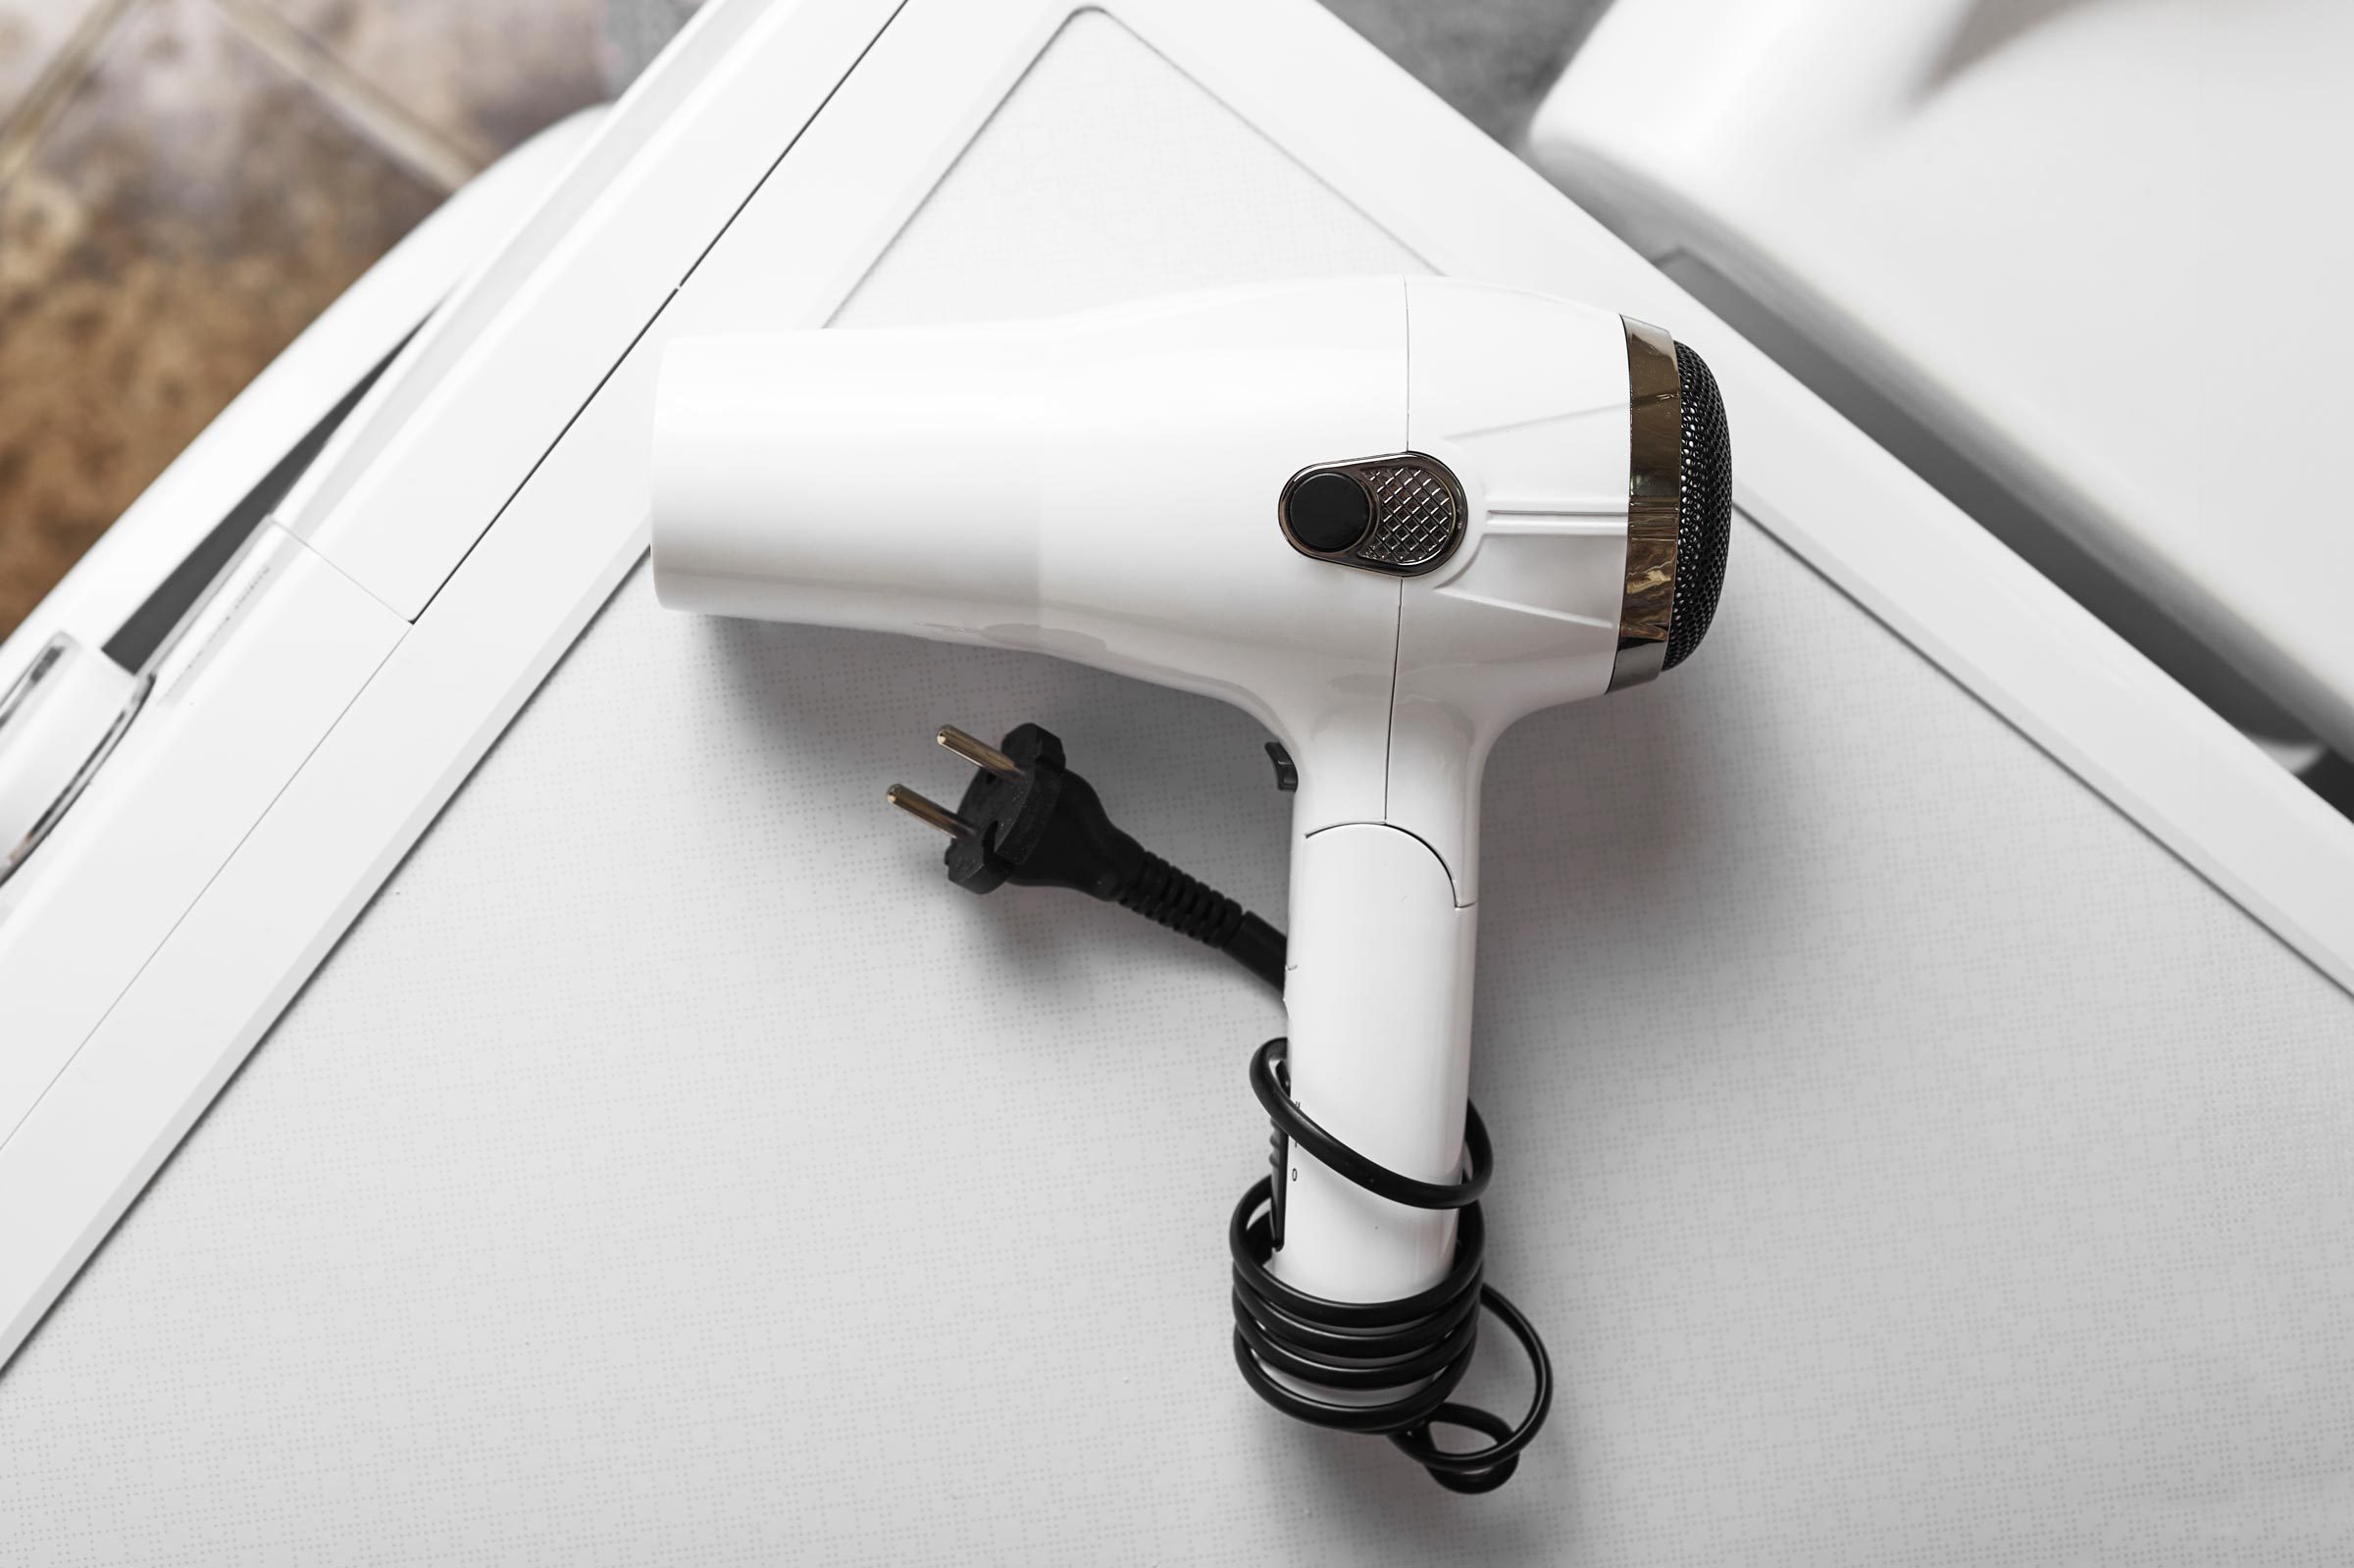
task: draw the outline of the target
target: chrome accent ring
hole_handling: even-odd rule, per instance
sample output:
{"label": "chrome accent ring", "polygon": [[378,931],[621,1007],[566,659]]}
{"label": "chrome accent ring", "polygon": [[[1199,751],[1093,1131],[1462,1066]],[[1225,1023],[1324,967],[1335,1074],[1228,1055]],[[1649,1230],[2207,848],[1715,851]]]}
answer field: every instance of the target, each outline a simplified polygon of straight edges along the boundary
{"label": "chrome accent ring", "polygon": [[1673,340],[1665,330],[1631,318],[1622,318],[1628,358],[1630,430],[1626,552],[1618,639],[1609,690],[1616,690],[1653,681],[1663,669],[1671,628],[1682,489],[1682,408],[1681,385]]}

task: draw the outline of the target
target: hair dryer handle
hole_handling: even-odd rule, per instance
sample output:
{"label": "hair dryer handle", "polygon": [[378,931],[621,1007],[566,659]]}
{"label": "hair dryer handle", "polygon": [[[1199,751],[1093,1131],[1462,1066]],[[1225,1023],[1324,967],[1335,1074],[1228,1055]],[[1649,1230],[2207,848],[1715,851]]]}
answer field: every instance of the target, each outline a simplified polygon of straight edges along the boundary
{"label": "hair dryer handle", "polygon": [[[1400,1174],[1435,1184],[1453,1184],[1460,1175],[1469,1064],[1469,1035],[1476,909],[1456,903],[1455,880],[1425,840],[1387,823],[1349,823],[1309,832],[1294,841],[1286,1002],[1290,1020],[1289,1069],[1292,1096],[1304,1112],[1346,1145]],[[1444,1278],[1455,1255],[1456,1214],[1415,1209],[1376,1196],[1336,1174],[1294,1143],[1281,1173],[1284,1241],[1274,1271],[1293,1288],[1335,1301],[1388,1301],[1417,1292]]]}

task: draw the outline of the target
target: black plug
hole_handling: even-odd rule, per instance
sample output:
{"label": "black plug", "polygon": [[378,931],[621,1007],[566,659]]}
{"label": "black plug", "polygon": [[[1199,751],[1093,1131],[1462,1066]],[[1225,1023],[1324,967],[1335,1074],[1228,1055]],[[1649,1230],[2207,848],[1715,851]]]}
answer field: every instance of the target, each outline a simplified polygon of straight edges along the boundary
{"label": "black plug", "polygon": [[1118,904],[1226,954],[1280,989],[1283,984],[1284,936],[1240,904],[1151,854],[1110,822],[1094,787],[1067,767],[1060,739],[1036,724],[1021,724],[995,748],[950,725],[938,731],[938,742],[977,769],[954,813],[897,784],[887,792],[890,803],[949,835],[945,861],[950,881],[974,893],[988,893],[1004,884],[1071,888]]}

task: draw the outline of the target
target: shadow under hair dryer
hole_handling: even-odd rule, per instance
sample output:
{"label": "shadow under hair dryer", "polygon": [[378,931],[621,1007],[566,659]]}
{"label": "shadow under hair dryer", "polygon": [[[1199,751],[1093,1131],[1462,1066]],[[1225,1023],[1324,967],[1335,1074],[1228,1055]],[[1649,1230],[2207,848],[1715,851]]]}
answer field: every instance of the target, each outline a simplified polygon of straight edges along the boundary
{"label": "shadow under hair dryer", "polygon": [[[1727,426],[1709,369],[1661,329],[1588,305],[1447,278],[1388,277],[1245,288],[1016,324],[686,339],[668,348],[656,414],[651,561],[660,601],[676,608],[1042,652],[1234,702],[1274,731],[1298,767],[1283,989],[1291,1033],[1254,1057],[1253,1087],[1278,1128],[1274,1179],[1255,1187],[1234,1218],[1238,1363],[1262,1397],[1320,1425],[1387,1434],[1448,1487],[1480,1492],[1505,1481],[1549,1404],[1551,1372],[1533,1329],[1479,1276],[1487,1141],[1467,1104],[1481,775],[1493,741],[1522,715],[1648,681],[1687,658],[1708,629],[1723,578],[1731,518]],[[1447,1400],[1468,1362],[1483,1298],[1529,1350],[1539,1391],[1520,1424]],[[1025,726],[999,750],[951,731],[942,738],[986,770],[975,789],[1028,788],[1026,769],[1052,766]],[[1437,1445],[1432,1425],[1479,1430],[1490,1443],[1467,1453]],[[960,841],[1000,833],[919,800]]]}

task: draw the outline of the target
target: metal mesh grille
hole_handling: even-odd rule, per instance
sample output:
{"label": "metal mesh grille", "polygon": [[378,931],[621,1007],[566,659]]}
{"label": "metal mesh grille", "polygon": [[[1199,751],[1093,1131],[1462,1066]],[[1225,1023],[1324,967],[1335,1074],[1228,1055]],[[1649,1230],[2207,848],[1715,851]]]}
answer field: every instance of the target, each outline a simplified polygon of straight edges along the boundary
{"label": "metal mesh grille", "polygon": [[1437,558],[1448,546],[1458,525],[1454,500],[1445,482],[1424,468],[1402,465],[1371,466],[1360,471],[1372,489],[1378,512],[1371,533],[1356,552],[1360,559],[1401,567],[1413,567]]}
{"label": "metal mesh grille", "polygon": [[1705,635],[1718,602],[1729,552],[1731,501],[1731,464],[1728,426],[1714,378],[1701,357],[1680,341],[1676,346],[1681,404],[1681,493],[1670,629],[1663,668],[1672,669],[1687,658]]}

